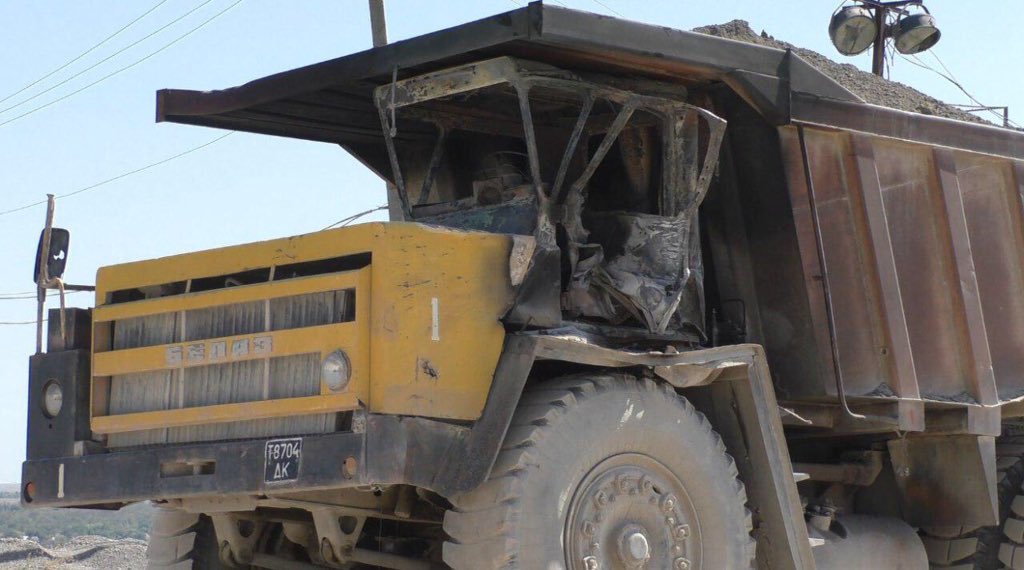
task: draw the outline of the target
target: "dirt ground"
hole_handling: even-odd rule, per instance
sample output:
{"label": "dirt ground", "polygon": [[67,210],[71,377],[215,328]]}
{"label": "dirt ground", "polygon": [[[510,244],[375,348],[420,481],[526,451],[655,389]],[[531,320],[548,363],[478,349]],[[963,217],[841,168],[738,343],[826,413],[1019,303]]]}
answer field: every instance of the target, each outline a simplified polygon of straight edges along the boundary
{"label": "dirt ground", "polygon": [[115,540],[96,536],[81,536],[72,539],[58,548],[48,549],[31,540],[6,538],[0,540],[0,569],[75,570],[141,569],[145,567],[145,557],[146,543],[140,540],[130,539]]}

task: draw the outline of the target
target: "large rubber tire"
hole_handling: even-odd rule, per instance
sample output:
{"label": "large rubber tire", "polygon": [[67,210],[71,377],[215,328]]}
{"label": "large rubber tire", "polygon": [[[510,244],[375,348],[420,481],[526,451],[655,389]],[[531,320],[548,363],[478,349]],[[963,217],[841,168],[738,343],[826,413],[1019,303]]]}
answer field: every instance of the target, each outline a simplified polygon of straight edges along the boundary
{"label": "large rubber tire", "polygon": [[212,523],[207,517],[178,510],[158,508],[154,515],[147,550],[147,568],[155,570],[217,570],[228,568],[219,558],[216,538]]}
{"label": "large rubber tire", "polygon": [[1022,489],[1024,482],[1024,436],[1001,437],[997,442],[997,479],[1000,525],[988,527],[957,527],[921,528],[921,537],[928,553],[931,568],[959,570],[997,570],[1005,568],[1024,570],[1024,495]]}
{"label": "large rubber tire", "polygon": [[[538,385],[524,394],[489,479],[474,491],[452,498],[453,508],[446,515],[443,525],[451,540],[444,545],[443,560],[456,570],[574,570],[587,567],[583,555],[568,557],[565,551],[580,542],[567,528],[567,520],[575,521],[594,504],[629,506],[645,516],[650,507],[636,498],[642,486],[650,495],[647,504],[673,507],[655,476],[653,488],[642,476],[632,481],[621,475],[610,488],[609,501],[588,492],[601,481],[601,467],[611,461],[622,471],[627,463],[642,465],[682,486],[678,508],[695,515],[694,534],[682,533],[696,544],[659,541],[666,529],[688,518],[661,514],[664,527],[651,531],[651,563],[644,567],[695,570],[743,569],[752,567],[755,545],[751,535],[751,516],[746,507],[746,495],[734,462],[704,416],[669,387],[621,374],[569,376]],[[604,569],[621,567],[616,563],[598,559],[594,564]],[[592,520],[603,521],[601,512]],[[592,519],[584,518],[580,529]],[[662,553],[655,550],[668,544]]]}

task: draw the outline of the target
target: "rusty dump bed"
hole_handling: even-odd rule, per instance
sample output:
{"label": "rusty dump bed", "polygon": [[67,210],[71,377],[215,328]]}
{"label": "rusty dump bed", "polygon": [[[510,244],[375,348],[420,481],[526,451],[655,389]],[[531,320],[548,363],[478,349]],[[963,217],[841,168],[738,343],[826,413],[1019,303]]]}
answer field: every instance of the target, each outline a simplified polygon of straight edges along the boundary
{"label": "rusty dump bed", "polygon": [[[728,121],[720,171],[701,212],[707,239],[704,255],[714,267],[709,306],[725,313],[740,311],[744,340],[766,345],[781,400],[813,412],[815,404],[835,402],[838,375],[854,407],[869,412],[888,405],[903,429],[923,429],[924,411],[965,410],[973,433],[998,433],[999,406],[1024,396],[1024,228],[1021,197],[1024,190],[1024,133],[903,112],[866,104],[791,52],[533,3],[524,8],[454,28],[260,79],[236,88],[211,92],[165,90],[158,93],[158,120],[338,143],[387,179],[391,173],[371,92],[376,86],[431,71],[498,56],[512,56],[568,69],[678,84],[691,102],[708,107]],[[1002,410],[1003,417],[1024,415],[1016,403]],[[810,423],[832,421],[807,414]],[[398,137],[420,135],[407,127]]]}

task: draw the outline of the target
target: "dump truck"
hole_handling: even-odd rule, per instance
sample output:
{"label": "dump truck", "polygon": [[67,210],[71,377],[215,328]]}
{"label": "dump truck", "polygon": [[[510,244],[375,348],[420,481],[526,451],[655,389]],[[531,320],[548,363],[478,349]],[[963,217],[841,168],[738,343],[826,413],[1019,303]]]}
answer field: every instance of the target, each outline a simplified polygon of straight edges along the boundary
{"label": "dump truck", "polygon": [[[215,91],[161,90],[157,95],[157,120],[336,144],[386,181],[390,221],[99,268],[92,309],[50,309],[45,350],[31,357],[23,502],[28,507],[116,508],[144,500],[158,505],[147,556],[152,568],[636,569],[1024,568],[1024,263],[1024,136],[1017,131],[870,106],[789,50],[782,50],[534,3],[511,12]],[[35,276],[41,288],[60,287],[69,235],[47,223]]]}

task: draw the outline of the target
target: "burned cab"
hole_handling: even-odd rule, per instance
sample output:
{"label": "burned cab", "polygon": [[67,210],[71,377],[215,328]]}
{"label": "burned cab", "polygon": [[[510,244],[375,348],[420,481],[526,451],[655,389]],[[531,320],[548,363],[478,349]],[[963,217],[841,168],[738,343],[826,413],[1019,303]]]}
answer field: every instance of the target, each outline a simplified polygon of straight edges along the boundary
{"label": "burned cab", "polygon": [[709,111],[687,102],[686,88],[652,81],[567,72],[552,66],[504,56],[378,86],[374,96],[385,138],[397,202],[406,220],[461,229],[534,236],[534,283],[523,290],[509,316],[510,322],[536,327],[557,325],[563,316],[580,329],[637,346],[661,344],[669,340],[695,346],[706,339],[702,265],[697,214],[714,172],[726,122]]}

